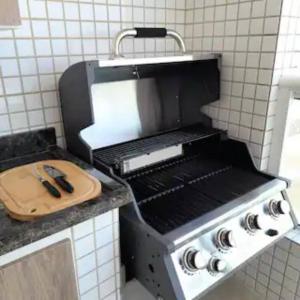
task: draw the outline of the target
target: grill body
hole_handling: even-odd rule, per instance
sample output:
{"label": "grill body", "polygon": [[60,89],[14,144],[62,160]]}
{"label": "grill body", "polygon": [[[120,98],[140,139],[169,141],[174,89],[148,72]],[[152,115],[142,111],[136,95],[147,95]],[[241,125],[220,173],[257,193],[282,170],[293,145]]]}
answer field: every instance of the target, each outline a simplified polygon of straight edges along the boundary
{"label": "grill body", "polygon": [[[295,226],[295,220],[292,212],[277,218],[271,217],[268,210],[270,202],[274,199],[278,201],[289,201],[285,190],[290,182],[256,170],[246,145],[240,142],[222,138],[222,133],[189,143],[184,146],[184,156],[167,161],[130,174],[121,176],[132,190],[135,200],[134,204],[120,210],[120,220],[122,259],[126,266],[127,278],[137,277],[155,296],[165,299],[198,299],[240,267],[247,261],[277,241]],[[185,253],[188,249],[198,249],[208,265],[206,268],[192,272],[186,267],[184,259]],[[236,247],[224,250],[219,247],[217,239],[218,232],[223,229],[231,230],[236,240]],[[250,233],[244,221],[249,214],[257,215],[267,223],[265,228]],[[215,272],[210,269],[209,264],[213,258],[226,263],[226,272]],[[276,231],[275,236],[269,233]]]}
{"label": "grill body", "polygon": [[[292,211],[280,211],[289,204],[285,190],[288,186],[288,181],[257,170],[246,145],[228,138],[226,133],[213,128],[211,120],[201,112],[201,107],[219,99],[220,89],[220,56],[216,55],[197,57],[167,58],[146,61],[142,59],[116,62],[82,62],[70,67],[63,75],[59,84],[67,147],[69,151],[91,163],[100,170],[127,186],[132,194],[132,203],[120,209],[121,252],[122,262],[126,267],[127,279],[135,277],[157,298],[167,300],[180,299],[197,299],[234,272],[252,257],[274,243],[295,226],[296,222]],[[248,230],[252,227],[263,227],[256,230]]]}

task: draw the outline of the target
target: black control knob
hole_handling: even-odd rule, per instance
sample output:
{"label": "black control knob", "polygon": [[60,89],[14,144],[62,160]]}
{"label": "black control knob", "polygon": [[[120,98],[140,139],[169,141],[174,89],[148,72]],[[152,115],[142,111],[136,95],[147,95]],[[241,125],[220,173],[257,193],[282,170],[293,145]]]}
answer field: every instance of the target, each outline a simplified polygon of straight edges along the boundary
{"label": "black control knob", "polygon": [[207,266],[207,262],[204,258],[201,252],[193,248],[190,248],[186,250],[183,256],[183,264],[186,269],[192,272],[199,271],[197,270],[205,269]]}
{"label": "black control knob", "polygon": [[267,228],[267,224],[265,219],[261,216],[253,214],[248,214],[245,219],[245,222],[244,220],[246,230],[247,230],[254,233],[255,232],[258,230],[262,230]]}
{"label": "black control knob", "polygon": [[224,260],[216,258],[212,258],[209,262],[208,266],[208,270],[212,273],[223,273],[225,272],[227,268],[227,264]]}
{"label": "black control knob", "polygon": [[223,250],[228,250],[228,249],[236,247],[236,242],[234,238],[233,232],[231,230],[221,229],[217,234],[216,239],[216,243],[217,247]]}
{"label": "black control knob", "polygon": [[289,213],[291,208],[288,202],[284,200],[278,200],[280,201],[275,200],[271,200],[268,207],[270,215],[276,218],[277,218],[281,215],[285,215]]}

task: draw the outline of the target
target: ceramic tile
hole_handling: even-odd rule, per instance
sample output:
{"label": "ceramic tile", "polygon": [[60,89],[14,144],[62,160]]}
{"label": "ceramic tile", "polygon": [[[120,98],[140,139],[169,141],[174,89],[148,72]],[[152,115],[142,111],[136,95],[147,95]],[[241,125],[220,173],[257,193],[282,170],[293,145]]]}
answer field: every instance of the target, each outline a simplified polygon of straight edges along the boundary
{"label": "ceramic tile", "polygon": [[85,237],[76,241],[75,244],[75,253],[77,258],[79,258],[92,252],[95,250],[94,237],[93,235],[89,235]]}
{"label": "ceramic tile", "polygon": [[97,286],[97,275],[96,271],[92,272],[91,272],[84,276],[80,278],[79,279],[79,286],[80,294],[84,294],[85,293],[89,290]]}
{"label": "ceramic tile", "polygon": [[96,257],[95,252],[92,252],[92,253],[85,256],[81,258],[76,261],[77,265],[77,271],[78,277],[81,277],[86,274],[96,269],[97,264],[96,261]]}
{"label": "ceramic tile", "polygon": [[[91,219],[74,226],[73,229],[73,233],[75,241],[76,240],[88,235],[92,233],[93,233],[94,228],[93,227],[93,220]],[[48,93],[44,93],[43,96],[47,94],[50,94]]]}

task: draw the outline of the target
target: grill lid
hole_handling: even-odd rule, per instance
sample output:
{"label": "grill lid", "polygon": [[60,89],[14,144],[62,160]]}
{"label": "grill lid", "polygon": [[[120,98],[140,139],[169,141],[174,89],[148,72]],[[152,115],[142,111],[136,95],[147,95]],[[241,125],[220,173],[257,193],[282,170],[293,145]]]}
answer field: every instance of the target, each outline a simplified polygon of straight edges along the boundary
{"label": "grill lid", "polygon": [[[201,112],[201,107],[219,99],[220,91],[220,54],[212,54],[197,56],[186,54],[184,42],[178,33],[168,29],[136,29],[122,31],[115,39],[113,60],[81,62],[68,68],[60,79],[59,87],[67,146],[73,153],[91,162],[93,161],[92,150],[103,148],[163,133],[199,123],[211,127],[211,120]],[[136,38],[146,37],[172,37],[176,40],[184,55],[171,57],[127,59],[120,58],[119,45],[123,38],[131,35]]]}

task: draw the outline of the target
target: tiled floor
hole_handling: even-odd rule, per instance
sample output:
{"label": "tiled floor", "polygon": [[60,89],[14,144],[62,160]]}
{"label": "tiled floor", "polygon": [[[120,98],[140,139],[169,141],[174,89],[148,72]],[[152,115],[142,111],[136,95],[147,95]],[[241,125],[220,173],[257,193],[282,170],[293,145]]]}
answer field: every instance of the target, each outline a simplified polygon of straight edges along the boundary
{"label": "tiled floor", "polygon": [[[238,279],[234,278],[228,280],[224,283],[202,298],[202,300],[221,300],[219,299],[226,300],[260,300],[262,296],[255,294],[240,283]],[[125,288],[122,291],[122,300],[155,300],[145,288],[137,281],[133,280],[126,284]]]}

